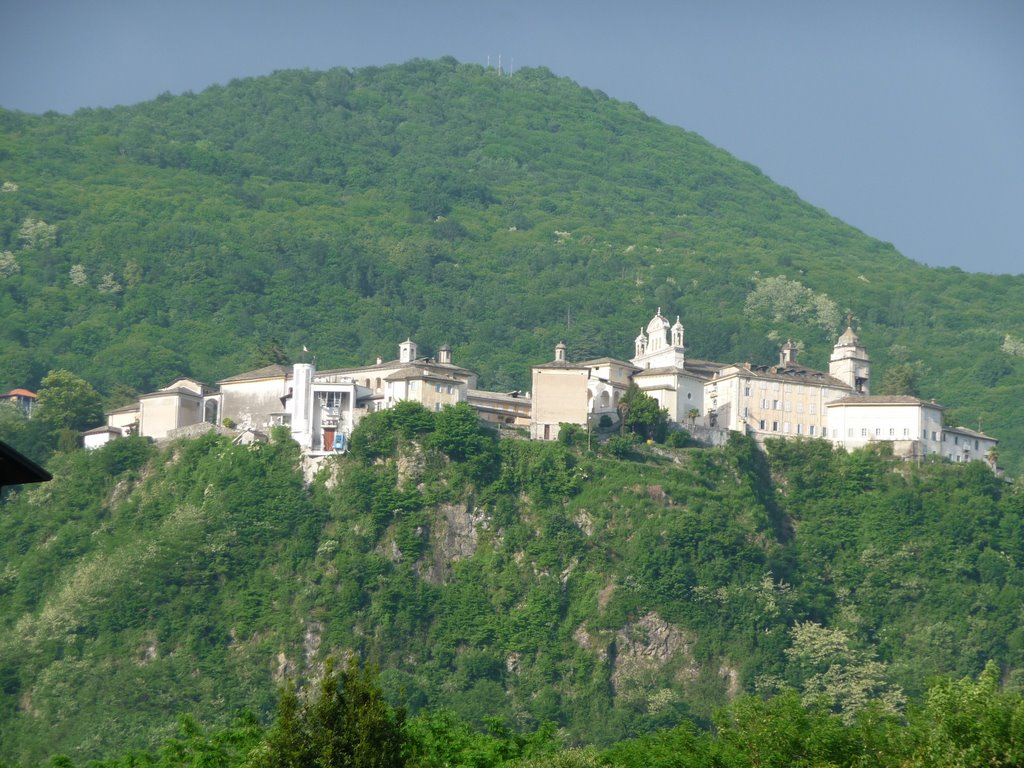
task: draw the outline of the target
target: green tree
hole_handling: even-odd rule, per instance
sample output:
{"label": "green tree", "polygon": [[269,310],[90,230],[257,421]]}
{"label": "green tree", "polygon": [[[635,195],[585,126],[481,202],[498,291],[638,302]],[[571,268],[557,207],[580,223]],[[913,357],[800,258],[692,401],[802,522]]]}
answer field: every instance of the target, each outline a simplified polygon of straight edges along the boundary
{"label": "green tree", "polygon": [[476,411],[466,403],[459,403],[454,405],[445,406],[435,417],[435,431],[430,437],[430,443],[445,453],[456,462],[463,463],[468,477],[479,483],[486,483],[496,477],[500,467],[500,460],[494,434],[482,425]]}
{"label": "green tree", "polygon": [[406,763],[404,735],[405,711],[394,709],[387,704],[373,674],[353,658],[342,671],[336,672],[330,659],[315,695],[303,701],[291,686],[282,692],[275,721],[253,763],[262,768],[402,768]]}
{"label": "green tree", "polygon": [[660,407],[658,401],[640,390],[635,384],[631,384],[627,391],[620,400],[620,410],[624,428],[645,440],[652,439],[658,442],[663,442],[667,430],[668,416],[667,410]]}
{"label": "green tree", "polygon": [[1000,690],[1000,671],[998,665],[990,660],[976,681],[968,679],[940,682],[929,690],[925,707],[914,713],[910,725],[915,743],[914,755],[907,765],[935,768],[988,768],[994,766],[1024,766],[1024,698],[1019,694]]}
{"label": "green tree", "polygon": [[410,439],[432,431],[435,425],[435,415],[422,405],[414,401],[401,401],[389,410],[389,420],[404,438]]}
{"label": "green tree", "polygon": [[58,369],[50,372],[42,380],[38,394],[36,416],[54,427],[79,431],[95,426],[103,421],[102,401],[99,394],[89,382],[66,370]]}
{"label": "green tree", "polygon": [[916,370],[912,364],[898,364],[889,368],[883,376],[879,389],[879,394],[905,396],[919,396]]}

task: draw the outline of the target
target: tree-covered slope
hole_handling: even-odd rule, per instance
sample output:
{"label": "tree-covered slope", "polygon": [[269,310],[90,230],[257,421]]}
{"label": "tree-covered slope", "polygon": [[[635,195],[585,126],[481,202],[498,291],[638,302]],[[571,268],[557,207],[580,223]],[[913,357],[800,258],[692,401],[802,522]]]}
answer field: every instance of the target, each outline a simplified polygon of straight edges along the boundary
{"label": "tree-covered slope", "polygon": [[790,337],[805,344],[804,362],[822,368],[842,313],[853,310],[875,364],[876,384],[896,365],[915,376],[919,393],[953,406],[960,422],[1001,436],[1003,461],[1016,471],[1024,454],[1024,422],[1012,406],[1024,392],[1024,279],[924,268],[821,211],[696,135],[654,120],[635,108],[536,68],[500,78],[495,72],[447,59],[360,70],[286,71],[129,107],[37,116],[0,111],[0,389],[36,385],[49,369],[66,368],[86,378],[115,403],[186,373],[211,382],[309,346],[324,366],[391,357],[395,344],[410,335],[428,352],[450,342],[459,363],[480,370],[484,387],[526,387],[530,364],[550,359],[552,345],[564,337],[572,356],[629,355],[635,330],[658,308],[682,315],[692,355],[710,360],[772,362],[777,341]]}
{"label": "tree-covered slope", "polygon": [[890,702],[921,695],[934,674],[977,675],[990,659],[1014,682],[1024,661],[1022,497],[995,480],[982,464],[905,466],[873,453],[834,453],[824,442],[774,443],[766,457],[743,437],[720,449],[636,448],[627,460],[546,443],[492,440],[465,405],[436,415],[410,404],[368,417],[352,439],[352,453],[331,463],[311,486],[305,487],[291,441],[242,448],[214,435],[157,448],[131,437],[94,451],[59,454],[51,464],[56,479],[7,498],[0,524],[0,756],[29,762],[62,751],[79,761],[152,745],[174,732],[176,715],[190,712],[202,723],[223,724],[245,707],[267,721],[282,680],[317,677],[326,658],[356,654],[381,668],[380,681],[391,701],[447,710],[480,727],[489,716],[528,730],[551,720],[574,742],[604,744],[690,719],[707,724],[715,708],[741,693],[795,687],[840,713],[855,714],[866,695]]}

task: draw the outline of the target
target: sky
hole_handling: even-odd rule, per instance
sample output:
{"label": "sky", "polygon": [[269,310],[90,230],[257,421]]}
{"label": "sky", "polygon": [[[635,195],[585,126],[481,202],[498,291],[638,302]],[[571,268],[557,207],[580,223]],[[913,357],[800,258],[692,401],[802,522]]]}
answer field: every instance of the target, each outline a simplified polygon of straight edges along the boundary
{"label": "sky", "polygon": [[200,0],[0,0],[0,106],[33,113],[130,104],[287,68],[354,68],[450,55],[463,62],[517,68],[540,66],[637,107],[662,121],[693,131],[795,191],[801,198],[929,266],[956,266],[966,271],[1024,274],[1024,0],[619,0]]}

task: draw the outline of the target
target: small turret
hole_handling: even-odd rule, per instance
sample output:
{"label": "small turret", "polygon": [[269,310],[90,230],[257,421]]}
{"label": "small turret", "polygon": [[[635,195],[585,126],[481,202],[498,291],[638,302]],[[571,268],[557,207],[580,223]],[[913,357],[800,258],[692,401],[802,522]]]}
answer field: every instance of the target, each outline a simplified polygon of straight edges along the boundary
{"label": "small turret", "polygon": [[642,327],[641,327],[639,335],[635,338],[635,356],[638,357],[645,353],[647,345],[647,338]]}
{"label": "small turret", "polygon": [[452,350],[448,344],[444,344],[438,351],[438,362],[441,364],[451,365]]}
{"label": "small turret", "polygon": [[406,338],[408,339],[400,344],[400,351],[399,360],[403,363],[411,363],[417,358],[417,344],[410,339],[412,338]]}
{"label": "small turret", "polygon": [[559,342],[555,348],[555,362],[566,362],[566,346],[563,342]]}
{"label": "small turret", "polygon": [[684,327],[681,323],[679,316],[678,315],[675,324],[671,327],[672,346],[678,348],[684,348]]}

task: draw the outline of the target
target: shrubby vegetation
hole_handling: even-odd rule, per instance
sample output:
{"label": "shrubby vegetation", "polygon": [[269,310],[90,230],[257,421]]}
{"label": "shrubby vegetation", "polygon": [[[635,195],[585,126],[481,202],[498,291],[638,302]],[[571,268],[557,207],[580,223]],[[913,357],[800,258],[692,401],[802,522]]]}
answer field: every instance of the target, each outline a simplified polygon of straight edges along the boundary
{"label": "shrubby vegetation", "polygon": [[0,519],[0,754],[28,764],[64,751],[76,764],[182,740],[218,737],[225,753],[247,755],[228,734],[254,744],[265,737],[283,680],[315,687],[327,657],[362,659],[381,670],[377,682],[389,707],[408,711],[406,730],[427,741],[419,765],[443,764],[441,745],[491,756],[456,756],[469,766],[556,759],[567,765],[614,758],[624,765],[663,744],[739,750],[768,715],[806,723],[795,730],[764,729],[765,738],[790,732],[795,750],[820,726],[844,756],[869,737],[922,748],[919,739],[974,739],[969,734],[928,731],[916,714],[931,701],[934,678],[975,679],[992,661],[1006,687],[1004,706],[1017,707],[1024,633],[1016,607],[1024,598],[1019,563],[1024,556],[1024,498],[981,465],[904,465],[875,452],[835,453],[824,441],[774,441],[765,454],[738,435],[722,449],[651,447],[616,436],[630,445],[624,462],[603,448],[496,438],[456,407],[435,414],[410,403],[366,418],[353,436],[351,454],[331,459],[311,486],[303,485],[296,446],[286,439],[243,448],[213,434],[157,448],[142,439],[117,440],[96,451],[62,453],[52,460],[53,482],[11,493]]}
{"label": "shrubby vegetation", "polygon": [[[620,742],[606,749],[567,747],[549,725],[522,735],[492,720],[485,731],[475,731],[449,711],[425,712],[406,722],[403,710],[387,706],[373,677],[353,663],[339,675],[329,668],[313,694],[301,699],[290,687],[282,692],[274,724],[265,731],[248,715],[230,725],[205,732],[189,718],[182,718],[177,735],[166,740],[156,753],[136,752],[108,760],[89,762],[93,768],[117,768],[142,765],[164,768],[209,765],[231,768],[239,766],[386,768],[681,768],[728,768],[814,766],[900,768],[984,768],[1019,765],[1024,759],[1024,697],[999,688],[997,667],[989,664],[979,678],[935,683],[922,705],[901,716],[870,707],[852,721],[803,704],[791,689],[767,699],[745,695],[717,712],[714,731],[702,732],[690,722]],[[73,767],[73,761],[60,755],[49,764]]]}
{"label": "shrubby vegetation", "polygon": [[444,59],[356,70],[286,71],[132,106],[36,116],[0,110],[0,392],[19,385],[35,389],[49,370],[67,370],[89,382],[114,407],[185,374],[210,382],[312,348],[324,368],[392,357],[396,341],[412,335],[427,355],[449,342],[460,364],[479,370],[484,388],[527,389],[530,367],[564,339],[572,359],[627,354],[636,331],[656,307],[682,316],[691,356],[725,362],[774,362],[781,339],[803,343],[802,362],[824,369],[841,313],[855,312],[880,384],[894,364],[914,366],[913,390],[955,408],[960,423],[999,435],[1004,463],[1015,473],[1024,465],[1024,419],[1013,406],[1024,394],[1019,340],[1024,337],[1024,278],[924,268],[822,212],[692,133],[656,122],[635,108],[535,68],[502,78],[480,67]]}

